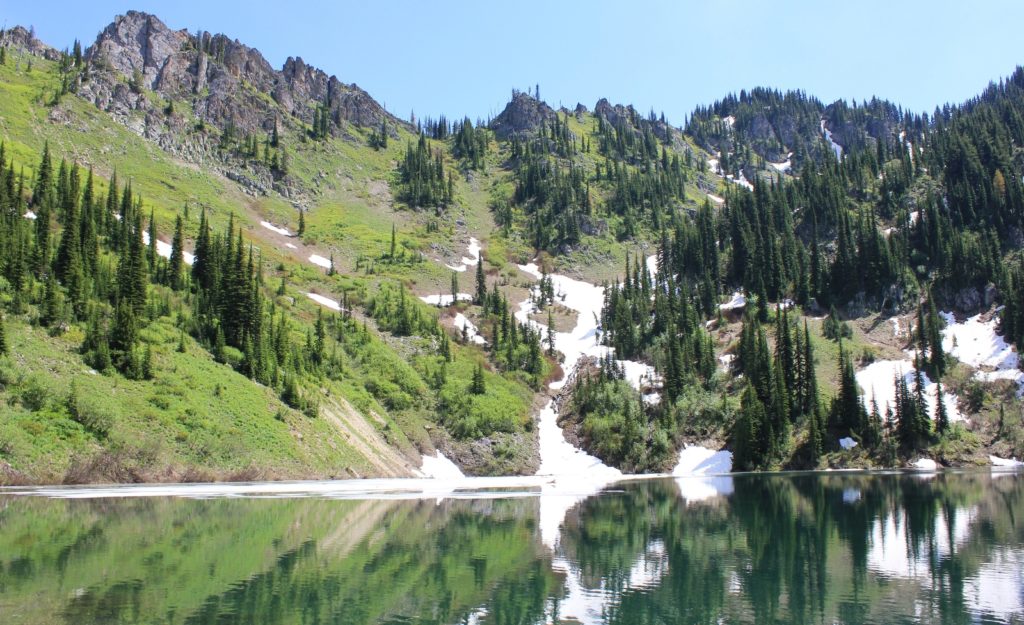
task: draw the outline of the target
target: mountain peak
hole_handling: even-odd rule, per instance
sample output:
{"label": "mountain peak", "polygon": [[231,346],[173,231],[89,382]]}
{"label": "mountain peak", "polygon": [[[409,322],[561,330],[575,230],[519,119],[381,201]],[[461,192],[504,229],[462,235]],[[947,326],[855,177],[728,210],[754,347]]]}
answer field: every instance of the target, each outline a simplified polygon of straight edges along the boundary
{"label": "mountain peak", "polygon": [[541,122],[554,116],[555,112],[549,105],[525,92],[515,90],[511,100],[500,114],[492,120],[490,127],[499,138],[506,138],[513,135],[529,132],[540,126]]}

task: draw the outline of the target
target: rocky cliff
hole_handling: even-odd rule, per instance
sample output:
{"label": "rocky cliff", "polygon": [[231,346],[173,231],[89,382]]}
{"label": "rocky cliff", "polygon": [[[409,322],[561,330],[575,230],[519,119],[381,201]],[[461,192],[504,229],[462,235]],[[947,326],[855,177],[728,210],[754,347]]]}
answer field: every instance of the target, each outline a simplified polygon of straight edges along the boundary
{"label": "rocky cliff", "polygon": [[403,123],[389,115],[382,106],[355,84],[346,84],[297,58],[289,58],[280,70],[275,70],[259,51],[221,34],[199,33],[171,29],[155,16],[131,10],[107,26],[84,55],[92,70],[89,80],[82,83],[78,92],[102,109],[116,113],[134,110],[147,114],[158,107],[143,92],[150,91],[170,101],[189,101],[197,119],[222,129],[231,127],[242,133],[272,131],[275,124],[311,123],[319,106],[326,106],[330,112],[332,133],[343,133],[346,124],[375,128],[385,121],[395,125]]}
{"label": "rocky cliff", "polygon": [[554,117],[555,112],[549,105],[524,92],[515,91],[512,99],[501,113],[491,121],[490,127],[500,139],[506,139],[514,135],[530,132],[538,128],[544,120]]}

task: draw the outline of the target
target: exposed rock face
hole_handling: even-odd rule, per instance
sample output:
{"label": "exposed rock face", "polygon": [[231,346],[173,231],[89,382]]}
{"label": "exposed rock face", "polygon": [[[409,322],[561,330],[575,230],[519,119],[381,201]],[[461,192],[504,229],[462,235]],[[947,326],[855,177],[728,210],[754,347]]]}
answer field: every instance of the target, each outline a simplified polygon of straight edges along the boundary
{"label": "exposed rock face", "polygon": [[594,115],[603,118],[613,126],[618,126],[624,123],[639,132],[648,126],[658,139],[665,142],[678,140],[680,133],[675,131],[663,118],[646,117],[638,113],[632,105],[624,106],[620,104],[611,105],[606,98],[602,98],[595,104]]}
{"label": "exposed rock face", "polygon": [[361,126],[378,126],[386,119],[393,125],[402,123],[392,117],[365,92],[354,85],[348,85],[299,59],[289,58],[280,72],[274,70],[259,51],[223,35],[191,34],[185,30],[173,31],[153,15],[132,10],[106,27],[85,54],[94,69],[92,79],[81,86],[80,94],[105,110],[122,115],[131,110],[147,112],[153,107],[147,99],[127,88],[123,81],[139,79],[142,88],[153,91],[170,100],[190,99],[196,116],[203,121],[223,128],[232,127],[243,133],[272,131],[275,123],[288,123],[289,116],[310,124],[318,105],[328,105],[336,132],[346,122]]}
{"label": "exposed rock face", "polygon": [[552,118],[555,114],[554,110],[545,103],[534,98],[527,93],[515,92],[512,99],[502,112],[492,120],[490,127],[500,139],[505,139],[514,135],[531,132],[539,127],[543,121]]}
{"label": "exposed rock face", "polygon": [[10,29],[3,32],[2,36],[0,36],[0,45],[7,46],[16,50],[21,50],[33,55],[45,58],[49,60],[58,60],[61,54],[55,49],[36,39],[33,33],[21,26],[15,26]]}

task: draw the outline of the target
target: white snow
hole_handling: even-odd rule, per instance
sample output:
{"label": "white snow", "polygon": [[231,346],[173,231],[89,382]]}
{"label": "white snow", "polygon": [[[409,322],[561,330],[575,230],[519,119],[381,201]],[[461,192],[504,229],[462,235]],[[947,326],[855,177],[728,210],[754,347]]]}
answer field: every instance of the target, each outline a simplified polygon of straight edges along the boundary
{"label": "white snow", "polygon": [[909,219],[911,225],[916,225],[920,217],[920,212],[915,210],[909,213]]}
{"label": "white snow", "polygon": [[706,195],[710,200],[719,205],[724,204],[725,200],[721,197],[715,194],[707,193]]}
{"label": "white snow", "polygon": [[459,312],[454,316],[453,323],[455,329],[461,333],[465,328],[465,333],[469,341],[475,344],[482,345],[486,345],[486,340],[479,333],[475,325],[465,317],[463,313]]}
{"label": "white snow", "polygon": [[735,117],[731,115],[730,115],[723,118],[722,121],[726,123],[730,127],[734,126],[735,122]]}
{"label": "white snow", "polygon": [[645,262],[645,266],[649,275],[653,278],[657,275],[658,271],[658,260],[657,255],[653,254],[646,257]]}
{"label": "white snow", "polygon": [[957,322],[954,315],[948,312],[940,313],[947,325],[942,331],[943,349],[962,362],[976,368],[986,367],[997,369],[1017,369],[1019,362],[1015,349],[996,333],[997,321],[994,317],[988,321],[983,321],[980,314],[969,318],[962,322]]}
{"label": "white snow", "polygon": [[978,370],[975,374],[976,379],[987,382],[993,382],[999,380],[1011,380],[1018,384],[1018,396],[1024,395],[1024,373],[1019,369],[1020,363],[1019,356],[1014,347],[1006,342],[1004,338],[997,334],[998,321],[994,316],[986,322],[980,314],[969,318],[962,322],[958,322],[953,314],[948,312],[940,312],[947,325],[942,331],[943,348],[946,352],[962,362]]}
{"label": "white snow", "polygon": [[845,450],[850,450],[858,445],[857,441],[849,437],[845,437],[838,440],[841,449],[842,448]]}
{"label": "white snow", "polygon": [[990,454],[989,459],[990,463],[993,467],[1008,468],[1013,468],[1024,467],[1024,463],[1014,458],[1005,459]]}
{"label": "white snow", "polygon": [[[169,259],[172,252],[172,245],[161,240],[157,239],[156,244],[156,251],[159,256]],[[194,255],[188,252],[183,250],[182,252],[184,263],[191,266],[194,262]],[[149,232],[144,229],[142,236],[144,245],[149,245],[150,241]]]}
{"label": "white snow", "polygon": [[720,175],[719,160],[714,158],[712,158],[707,160],[708,167],[711,172],[717,175]]}
{"label": "white snow", "polygon": [[265,221],[260,221],[260,225],[267,229],[275,232],[282,235],[287,236],[294,236],[291,232],[285,228],[273,225],[272,223]]}
{"label": "white snow", "polygon": [[741,308],[746,305],[747,301],[744,295],[739,292],[735,292],[732,296],[731,300],[728,302],[719,306],[720,310],[731,310]]}
{"label": "white snow", "polygon": [[678,460],[672,472],[674,476],[698,475],[698,476],[730,473],[732,469],[732,453],[724,450],[715,451],[701,446],[687,445],[680,451]]}
{"label": "white snow", "polygon": [[446,265],[448,268],[458,272],[465,272],[469,267],[474,266],[479,262],[481,247],[479,241],[475,238],[471,237],[469,242],[468,249],[469,256],[462,257],[460,265]]}
{"label": "white snow", "polygon": [[718,357],[719,362],[722,364],[723,368],[728,369],[732,363],[737,357],[733,354],[723,354]]}
{"label": "white snow", "polygon": [[894,338],[898,338],[900,335],[900,325],[898,317],[893,317],[889,319],[893,326],[893,334]]}
{"label": "white snow", "polygon": [[319,294],[313,293],[305,293],[310,299],[319,304],[336,311],[341,311],[342,309],[340,303],[336,301]]}
{"label": "white snow", "polygon": [[731,174],[725,176],[727,180],[745,188],[750,191],[753,191],[754,187],[745,177],[744,173],[741,170],[739,177],[735,177]]}
{"label": "white snow", "polygon": [[330,268],[332,264],[330,260],[321,256],[316,254],[312,254],[309,258],[309,261],[312,263],[327,269],[331,269]]}
{"label": "white snow", "polygon": [[[450,306],[453,302],[453,298],[451,294],[440,294],[424,296],[419,298],[426,303],[437,306]],[[457,301],[467,301],[472,300],[472,294],[464,293],[459,292],[457,295]]]}
{"label": "white snow", "polygon": [[290,249],[298,249],[296,248],[298,247],[291,243],[286,243],[286,247]]}
{"label": "white snow", "polygon": [[768,164],[779,172],[784,173],[790,171],[792,167],[792,162],[790,158],[780,163],[770,163]]}
{"label": "white snow", "polygon": [[36,213],[30,210],[27,210],[25,214],[23,216],[24,218],[33,220],[37,219],[37,217]]}
{"label": "white snow", "polygon": [[[909,360],[881,360],[872,363],[856,374],[856,379],[864,394],[863,397],[865,406],[870,412],[872,400],[876,400],[880,412],[884,417],[887,405],[895,412],[896,375],[901,376],[905,379],[910,392],[914,392],[914,375],[913,362]],[[937,385],[930,380],[926,374],[922,373],[925,397],[929,417],[934,417],[936,407]],[[966,417],[959,411],[957,397],[944,389],[944,402],[949,422],[965,421]]]}
{"label": "white snow", "polygon": [[832,133],[826,126],[826,121],[823,117],[820,121],[820,128],[827,141],[834,152],[838,160],[842,160],[843,150],[842,146],[832,140]]}
{"label": "white snow", "polygon": [[936,471],[938,468],[937,462],[932,459],[928,458],[920,458],[911,463],[911,467],[919,470],[928,471]]}
{"label": "white snow", "polygon": [[422,455],[422,464],[420,470],[424,477],[441,480],[464,480],[465,476],[456,464],[443,455],[441,451],[437,451],[437,455],[433,457],[426,455]]}

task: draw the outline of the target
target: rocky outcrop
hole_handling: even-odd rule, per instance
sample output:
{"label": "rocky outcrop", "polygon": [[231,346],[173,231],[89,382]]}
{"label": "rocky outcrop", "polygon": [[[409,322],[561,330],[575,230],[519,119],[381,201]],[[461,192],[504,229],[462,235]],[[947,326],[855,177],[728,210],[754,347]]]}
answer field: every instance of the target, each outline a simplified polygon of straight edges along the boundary
{"label": "rocky outcrop", "polygon": [[32,55],[44,58],[52,61],[60,59],[60,52],[35,38],[34,32],[27,29],[21,26],[15,26],[10,29],[0,32],[0,46],[5,46],[12,49],[26,52]]}
{"label": "rocky outcrop", "polygon": [[168,100],[190,100],[196,118],[223,129],[232,128],[242,133],[271,132],[277,123],[288,123],[289,117],[310,124],[318,107],[327,105],[331,115],[333,132],[342,132],[345,123],[374,128],[386,120],[393,125],[404,123],[392,117],[364,91],[305,63],[299,58],[289,58],[280,71],[273,69],[260,52],[224,35],[206,33],[192,34],[185,30],[171,30],[156,16],[131,10],[106,27],[85,54],[93,70],[90,80],[81,85],[80,94],[101,108],[123,117],[127,111],[147,112],[156,106],[140,93],[144,90],[152,91]]}
{"label": "rocky outcrop", "polygon": [[491,121],[490,127],[500,139],[506,139],[514,135],[526,134],[535,130],[540,126],[542,122],[555,116],[555,111],[543,101],[538,100],[526,93],[515,91],[512,99],[501,113]]}
{"label": "rocky outcrop", "polygon": [[[611,104],[606,98],[602,98],[595,104],[594,115],[603,118],[613,126],[617,127],[622,123],[637,132],[641,132],[648,127],[660,141],[676,143],[681,137],[679,133],[662,117],[656,117],[652,114],[646,117],[638,113],[632,105]],[[681,147],[680,143],[675,147]]]}

